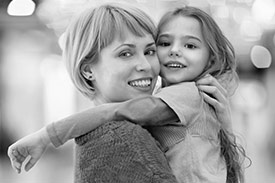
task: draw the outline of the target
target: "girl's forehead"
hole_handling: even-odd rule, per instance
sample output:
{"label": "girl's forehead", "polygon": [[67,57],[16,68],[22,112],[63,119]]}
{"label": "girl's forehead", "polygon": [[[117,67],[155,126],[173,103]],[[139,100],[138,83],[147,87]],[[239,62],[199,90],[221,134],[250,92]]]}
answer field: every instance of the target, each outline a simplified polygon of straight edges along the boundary
{"label": "girl's forehead", "polygon": [[175,26],[179,25],[192,28],[200,28],[201,26],[199,21],[195,18],[191,16],[177,15],[179,16],[175,16],[171,17],[171,19],[164,24],[163,25],[161,29],[175,29]]}
{"label": "girl's forehead", "polygon": [[175,17],[171,19],[161,26],[159,32],[160,35],[167,34],[185,34],[187,33],[192,35],[193,34],[202,36],[202,30],[200,22],[195,18],[194,17],[184,16],[175,16]]}

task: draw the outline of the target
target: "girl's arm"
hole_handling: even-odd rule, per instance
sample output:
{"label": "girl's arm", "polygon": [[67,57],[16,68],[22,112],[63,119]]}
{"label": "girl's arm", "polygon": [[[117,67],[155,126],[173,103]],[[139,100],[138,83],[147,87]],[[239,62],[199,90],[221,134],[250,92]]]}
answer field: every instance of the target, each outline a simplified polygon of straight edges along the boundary
{"label": "girl's arm", "polygon": [[[128,120],[144,126],[147,125],[164,125],[173,122],[178,121],[178,117],[172,109],[160,99],[149,96],[120,103],[107,104],[94,108],[92,108],[51,124],[32,134],[21,139],[9,147],[8,152],[13,168],[20,174],[23,162],[26,160],[27,156],[31,156],[31,159],[27,163],[25,169],[27,171],[34,166],[34,165],[42,155],[51,141],[56,147],[63,144],[68,140],[84,134],[96,128],[107,121],[118,120]],[[230,113],[228,113],[228,100],[226,94],[215,78],[209,76],[209,78],[196,82],[200,89],[208,94],[204,96],[205,100],[212,105],[218,111],[217,115],[222,123],[224,119],[226,125],[230,124]]]}
{"label": "girl's arm", "polygon": [[50,124],[47,127],[47,131],[51,140],[55,147],[57,147],[63,144],[70,139],[75,138],[88,132],[96,128],[104,123],[108,121],[116,121],[127,120],[138,124],[142,126],[159,126],[167,124],[178,121],[178,118],[174,111],[165,103],[161,99],[151,96],[147,96],[129,100],[121,103],[110,103],[91,108],[58,121]]}
{"label": "girl's arm", "polygon": [[38,131],[27,136],[17,141],[8,148],[8,155],[10,159],[12,167],[14,168],[17,173],[20,173],[24,162],[28,156],[32,157],[26,162],[25,169],[27,172],[36,164],[51,142],[57,147],[69,140],[84,134],[96,128],[106,122],[111,121],[117,121],[126,120],[143,125],[164,125],[172,122],[178,119],[175,113],[160,99],[150,96],[131,100],[121,103],[112,103],[101,105],[73,115],[62,120],[52,123]]}
{"label": "girl's arm", "polygon": [[[84,134],[94,129],[108,121],[116,121],[127,120],[131,122],[136,123],[142,126],[159,126],[168,124],[179,121],[181,115],[178,117],[179,112],[175,111],[175,107],[169,105],[169,103],[165,103],[162,99],[151,96],[133,99],[120,103],[110,103],[101,105],[76,114],[64,119],[48,125],[47,130],[52,143],[57,147],[65,143],[66,141]],[[226,90],[222,86],[215,78],[208,74],[207,76],[196,82],[199,90],[203,91],[205,101],[214,107],[219,121],[223,124],[226,129],[231,130],[231,117],[229,101]],[[174,97],[178,98],[178,102],[184,102],[182,95],[187,91],[173,92]],[[185,91],[185,88],[181,89]]]}
{"label": "girl's arm", "polygon": [[8,148],[8,155],[10,159],[11,163],[12,166],[17,173],[21,172],[22,165],[25,160],[29,155],[31,157],[30,158],[26,164],[25,167],[25,171],[29,171],[36,163],[40,158],[50,143],[50,140],[47,132],[45,127],[40,130],[25,137],[19,140]]}

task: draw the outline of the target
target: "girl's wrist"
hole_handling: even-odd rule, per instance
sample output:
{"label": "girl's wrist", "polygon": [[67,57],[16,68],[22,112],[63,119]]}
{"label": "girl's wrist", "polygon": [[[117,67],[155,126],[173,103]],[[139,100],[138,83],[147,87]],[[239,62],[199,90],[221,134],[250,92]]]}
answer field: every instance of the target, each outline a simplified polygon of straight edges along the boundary
{"label": "girl's wrist", "polygon": [[39,135],[41,138],[43,144],[45,145],[49,145],[51,142],[49,135],[46,129],[46,127],[44,127],[38,131]]}

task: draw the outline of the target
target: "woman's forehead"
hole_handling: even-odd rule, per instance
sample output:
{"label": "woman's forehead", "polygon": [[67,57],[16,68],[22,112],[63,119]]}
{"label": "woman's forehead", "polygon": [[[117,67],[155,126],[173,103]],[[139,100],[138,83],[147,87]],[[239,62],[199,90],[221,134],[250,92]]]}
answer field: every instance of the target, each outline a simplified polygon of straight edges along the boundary
{"label": "woman's forehead", "polygon": [[135,32],[132,31],[127,28],[126,28],[122,30],[117,32],[114,38],[114,39],[118,40],[122,42],[132,41],[132,42],[139,39],[143,38],[147,38],[145,39],[143,40],[149,40],[147,41],[154,40],[153,35],[149,33],[144,30],[142,32],[140,31],[139,33]]}
{"label": "woman's forehead", "polygon": [[114,50],[124,46],[128,47],[137,48],[145,48],[149,46],[155,45],[155,42],[152,35],[148,33],[143,36],[139,36],[135,35],[132,33],[128,31],[122,36],[118,36],[120,35],[115,36],[114,40],[113,41],[108,47],[112,47]]}

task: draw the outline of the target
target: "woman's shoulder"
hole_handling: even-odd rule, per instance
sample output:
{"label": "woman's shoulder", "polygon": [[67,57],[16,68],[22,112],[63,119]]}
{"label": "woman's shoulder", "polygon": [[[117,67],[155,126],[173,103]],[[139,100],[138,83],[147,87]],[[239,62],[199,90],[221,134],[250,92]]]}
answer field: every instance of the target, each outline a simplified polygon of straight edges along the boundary
{"label": "woman's shoulder", "polygon": [[92,142],[96,143],[105,141],[113,141],[119,139],[123,139],[128,141],[132,138],[136,138],[146,133],[150,134],[149,133],[146,129],[144,129],[139,125],[130,122],[126,120],[121,120],[123,121],[111,121],[107,122],[95,129],[83,135],[76,138],[75,139],[76,144],[80,146],[85,144],[88,142]]}

